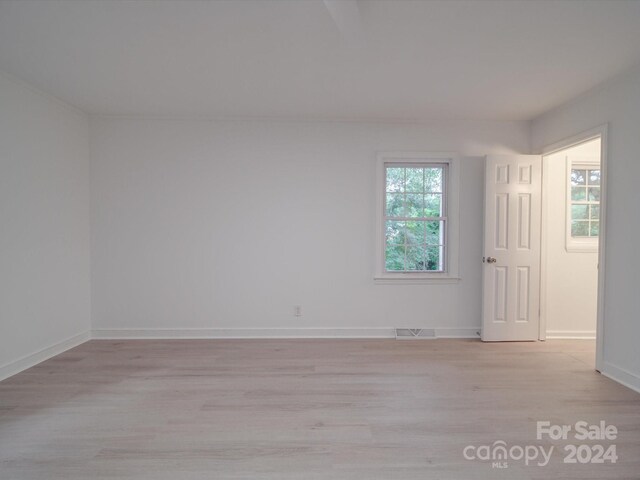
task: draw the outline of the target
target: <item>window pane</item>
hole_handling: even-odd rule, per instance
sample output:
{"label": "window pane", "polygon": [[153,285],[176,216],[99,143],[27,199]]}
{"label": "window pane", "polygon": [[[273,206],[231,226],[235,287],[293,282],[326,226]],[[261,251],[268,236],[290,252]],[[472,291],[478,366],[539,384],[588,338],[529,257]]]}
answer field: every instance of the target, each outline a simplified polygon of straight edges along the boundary
{"label": "window pane", "polygon": [[571,199],[574,201],[581,201],[586,199],[586,187],[575,187],[575,186],[571,188]]}
{"label": "window pane", "polygon": [[443,174],[443,167],[431,167],[429,168],[425,168],[425,192],[442,192]]}
{"label": "window pane", "polygon": [[404,198],[404,194],[390,193],[386,193],[386,216],[397,217],[404,216],[404,204],[403,206]]}
{"label": "window pane", "polygon": [[596,205],[592,205],[590,208],[590,218],[593,220],[599,220],[599,213],[600,207]]}
{"label": "window pane", "polygon": [[405,198],[406,204],[405,217],[422,217],[424,208],[423,198],[423,194],[411,194],[407,193]]}
{"label": "window pane", "polygon": [[571,232],[573,237],[585,237],[589,236],[589,221],[572,221]]}
{"label": "window pane", "polygon": [[589,173],[589,177],[588,181],[589,185],[600,185],[600,170],[590,170]]}
{"label": "window pane", "polygon": [[439,271],[443,270],[443,250],[444,250],[442,246],[429,246],[426,250],[426,269],[430,271]]}
{"label": "window pane", "polygon": [[386,246],[385,262],[386,270],[391,271],[404,271],[404,265],[405,247],[397,245]]}
{"label": "window pane", "polygon": [[572,205],[571,209],[572,213],[572,218],[573,220],[584,219],[588,219],[588,205]]}
{"label": "window pane", "polygon": [[405,244],[405,222],[397,221],[386,221],[386,244],[390,245]]}
{"label": "window pane", "polygon": [[424,197],[425,206],[424,215],[426,217],[438,217],[442,216],[441,204],[441,200],[442,194],[426,194]]}
{"label": "window pane", "polygon": [[406,270],[427,270],[427,264],[425,256],[426,254],[425,249],[427,248],[424,246],[414,246],[410,247],[407,247],[406,254]]}
{"label": "window pane", "polygon": [[444,222],[426,222],[426,243],[430,245],[439,245],[443,243],[443,236],[444,228],[443,226]]}
{"label": "window pane", "polygon": [[406,245],[421,245],[426,243],[425,238],[425,222],[406,222]]}
{"label": "window pane", "polygon": [[591,222],[590,227],[590,236],[595,237],[597,237],[599,234],[599,222],[597,221],[593,222]]}
{"label": "window pane", "polygon": [[386,192],[404,192],[404,174],[405,176],[404,168],[386,168]]}
{"label": "window pane", "polygon": [[591,201],[599,201],[600,199],[600,187],[589,187],[589,191],[588,200]]}
{"label": "window pane", "polygon": [[571,169],[571,184],[574,185],[586,185],[586,170]]}
{"label": "window pane", "polygon": [[424,168],[406,168],[406,192],[422,193],[424,190]]}
{"label": "window pane", "polygon": [[[384,188],[385,216],[384,222],[385,236],[383,267],[388,273],[401,272],[419,273],[444,271],[445,234],[446,222],[444,218],[446,202],[444,196],[447,168],[441,164],[424,162],[416,163],[414,159],[405,164],[396,164],[389,162],[384,164],[385,184],[379,187]],[[586,185],[583,193],[587,197]],[[427,222],[426,218],[435,218]]]}

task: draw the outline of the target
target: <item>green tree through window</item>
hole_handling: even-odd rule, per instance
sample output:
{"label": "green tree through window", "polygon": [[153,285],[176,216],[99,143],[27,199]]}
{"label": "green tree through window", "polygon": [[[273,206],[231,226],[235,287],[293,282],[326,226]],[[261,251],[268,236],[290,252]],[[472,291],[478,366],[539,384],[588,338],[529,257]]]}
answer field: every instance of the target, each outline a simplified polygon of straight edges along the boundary
{"label": "green tree through window", "polygon": [[428,165],[404,166],[394,165],[385,167],[385,269],[391,272],[428,271],[435,272],[444,271],[445,230],[445,187],[446,165]]}

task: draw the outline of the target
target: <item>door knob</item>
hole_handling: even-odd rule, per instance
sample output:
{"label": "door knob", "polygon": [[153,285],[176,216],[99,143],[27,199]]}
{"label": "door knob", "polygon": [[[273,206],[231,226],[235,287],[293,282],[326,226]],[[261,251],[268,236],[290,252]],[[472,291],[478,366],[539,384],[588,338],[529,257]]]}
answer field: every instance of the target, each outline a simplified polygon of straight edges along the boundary
{"label": "door knob", "polygon": [[487,263],[496,263],[497,261],[497,259],[493,257],[487,257],[486,260]]}

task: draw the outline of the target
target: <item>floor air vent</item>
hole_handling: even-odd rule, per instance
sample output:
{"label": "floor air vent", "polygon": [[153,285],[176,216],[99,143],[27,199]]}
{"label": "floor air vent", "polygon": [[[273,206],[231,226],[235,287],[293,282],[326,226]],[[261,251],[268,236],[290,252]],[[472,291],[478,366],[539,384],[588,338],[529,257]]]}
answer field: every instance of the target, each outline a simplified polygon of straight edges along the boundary
{"label": "floor air vent", "polygon": [[435,339],[436,337],[434,329],[421,329],[399,328],[395,328],[396,335],[396,339],[400,340],[409,339]]}

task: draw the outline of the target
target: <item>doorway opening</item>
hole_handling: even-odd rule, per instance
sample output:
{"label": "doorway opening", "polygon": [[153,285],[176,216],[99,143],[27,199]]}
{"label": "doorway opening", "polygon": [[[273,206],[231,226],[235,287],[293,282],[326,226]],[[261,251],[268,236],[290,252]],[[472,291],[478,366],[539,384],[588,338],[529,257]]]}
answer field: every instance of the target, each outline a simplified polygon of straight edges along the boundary
{"label": "doorway opening", "polygon": [[[605,204],[606,130],[602,127],[566,140],[546,149],[543,155],[540,310],[540,339],[587,339],[582,358],[598,370],[602,351],[603,266],[604,262],[603,240]],[[593,359],[593,340],[595,344],[596,355]]]}

